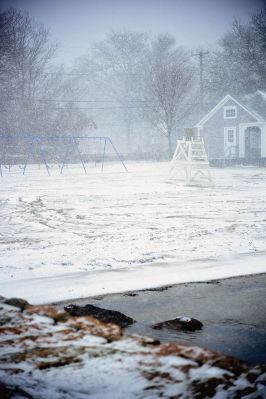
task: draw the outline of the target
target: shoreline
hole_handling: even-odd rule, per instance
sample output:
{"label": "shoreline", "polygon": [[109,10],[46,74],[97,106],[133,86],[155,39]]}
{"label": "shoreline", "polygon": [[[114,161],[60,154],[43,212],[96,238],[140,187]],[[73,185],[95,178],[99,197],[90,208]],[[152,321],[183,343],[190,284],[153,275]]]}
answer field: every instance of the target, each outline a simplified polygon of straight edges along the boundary
{"label": "shoreline", "polygon": [[[231,280],[235,280],[245,278],[260,276],[266,276],[266,272],[259,273],[254,273],[241,275],[237,276],[233,276],[221,278],[216,278],[209,280],[201,281],[203,280],[196,281],[192,281],[169,284],[165,284],[161,286],[147,288],[124,291],[119,292],[103,293],[99,295],[90,295],[86,297],[80,297],[67,299],[60,301],[51,301],[49,304],[60,307],[60,305],[67,304],[71,301],[78,301],[80,304],[82,301],[86,301],[90,299],[97,300],[101,300],[106,297],[119,295],[120,296],[131,296],[132,293],[136,293],[138,294],[142,292],[151,291],[159,292],[167,290],[175,286],[186,286],[192,284],[218,284],[224,281]],[[266,284],[265,287],[266,290]]]}
{"label": "shoreline", "polygon": [[242,253],[227,259],[200,258],[186,262],[161,262],[149,264],[129,265],[126,267],[95,270],[82,270],[73,272],[69,270],[66,274],[51,275],[40,277],[34,277],[16,280],[14,277],[8,283],[0,283],[0,291],[4,297],[8,297],[12,296],[23,297],[33,304],[46,304],[54,302],[61,302],[65,300],[73,300],[109,294],[113,294],[131,291],[136,291],[176,284],[211,281],[233,277],[239,277],[239,269],[242,276],[265,273],[265,267],[266,251],[260,251],[253,253]]}
{"label": "shoreline", "polygon": [[[265,309],[266,297],[266,273],[262,273],[214,280],[168,285],[156,288],[150,288],[119,293],[93,296],[86,298],[56,302],[52,304],[61,309],[68,304],[73,303],[81,306],[89,303],[100,307],[119,311],[136,320],[137,322],[124,330],[125,335],[136,334],[152,336],[163,342],[171,341],[204,347],[232,356],[251,363],[266,363],[266,313]],[[203,329],[195,332],[185,332],[165,330],[157,331],[150,328],[152,324],[177,317],[182,316],[194,317],[203,323]]]}

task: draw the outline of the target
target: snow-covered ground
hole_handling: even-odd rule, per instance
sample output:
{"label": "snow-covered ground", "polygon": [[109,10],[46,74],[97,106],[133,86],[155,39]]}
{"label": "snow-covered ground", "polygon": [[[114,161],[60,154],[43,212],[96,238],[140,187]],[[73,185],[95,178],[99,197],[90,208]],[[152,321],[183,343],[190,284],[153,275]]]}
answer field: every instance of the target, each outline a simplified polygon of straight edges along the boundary
{"label": "snow-covered ground", "polygon": [[117,292],[188,281],[199,281],[241,275],[266,272],[266,170],[253,167],[225,169],[212,169],[215,187],[189,187],[165,181],[169,163],[128,163],[129,173],[125,173],[120,164],[106,165],[104,173],[98,168],[90,167],[86,176],[80,166],[68,167],[61,176],[55,167],[50,178],[45,171],[36,167],[29,168],[24,176],[19,169],[13,169],[10,174],[5,170],[0,182],[0,242],[1,246],[0,261],[0,295],[23,297],[33,303],[48,302],[113,292]]}

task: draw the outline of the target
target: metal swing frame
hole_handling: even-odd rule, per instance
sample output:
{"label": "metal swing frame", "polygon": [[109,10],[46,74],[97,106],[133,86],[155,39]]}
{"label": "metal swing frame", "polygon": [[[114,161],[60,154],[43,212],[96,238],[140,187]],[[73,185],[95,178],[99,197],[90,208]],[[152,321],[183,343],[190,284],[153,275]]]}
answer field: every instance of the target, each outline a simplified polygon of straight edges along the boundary
{"label": "metal swing frame", "polygon": [[[79,142],[82,140],[90,140],[103,142],[103,151],[101,155],[101,171],[104,171],[104,166],[106,154],[106,149],[108,142],[113,150],[117,158],[123,166],[126,172],[129,172],[121,156],[117,150],[115,146],[110,137],[106,136],[77,136],[69,135],[64,137],[60,137],[66,144],[66,150],[64,154],[61,166],[59,167],[61,175],[67,163],[69,156],[70,150],[74,148],[77,152],[80,162],[82,165],[85,174],[87,174],[87,170],[79,148]],[[48,175],[50,176],[50,167],[48,163],[44,152],[42,148],[42,135],[17,135],[12,138],[24,139],[26,146],[26,159],[24,164],[20,167],[22,170],[24,175],[31,156],[33,157],[33,149],[36,148],[39,153],[39,157],[40,161],[44,164]],[[3,171],[2,166],[4,166],[0,158],[0,175],[3,176]],[[0,135],[0,144],[6,140],[6,136]],[[53,141],[52,135],[49,140]],[[54,140],[59,137],[54,138]]]}

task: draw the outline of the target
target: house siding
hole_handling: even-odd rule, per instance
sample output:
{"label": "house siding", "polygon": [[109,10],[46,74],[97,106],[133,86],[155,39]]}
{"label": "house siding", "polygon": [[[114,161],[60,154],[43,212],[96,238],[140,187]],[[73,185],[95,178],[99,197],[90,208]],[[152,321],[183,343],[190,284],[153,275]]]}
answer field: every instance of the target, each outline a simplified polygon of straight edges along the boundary
{"label": "house siding", "polygon": [[[237,150],[239,147],[239,123],[252,123],[258,121],[235,102],[229,99],[210,119],[206,121],[201,131],[201,135],[204,140],[207,153],[210,159],[224,158],[224,128],[229,127],[236,127],[236,142]],[[237,117],[232,119],[224,119],[224,106],[232,106],[237,106]],[[238,150],[236,153],[236,157],[238,157]]]}

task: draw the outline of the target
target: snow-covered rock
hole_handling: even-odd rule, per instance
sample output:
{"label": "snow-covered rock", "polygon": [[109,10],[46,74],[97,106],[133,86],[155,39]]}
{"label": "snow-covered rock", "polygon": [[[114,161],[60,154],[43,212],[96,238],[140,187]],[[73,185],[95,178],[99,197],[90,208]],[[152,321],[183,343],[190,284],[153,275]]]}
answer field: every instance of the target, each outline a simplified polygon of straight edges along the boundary
{"label": "snow-covered rock", "polygon": [[151,327],[155,329],[160,329],[165,328],[167,329],[178,330],[193,331],[201,329],[203,325],[199,320],[192,318],[184,316],[183,316],[157,323]]}

